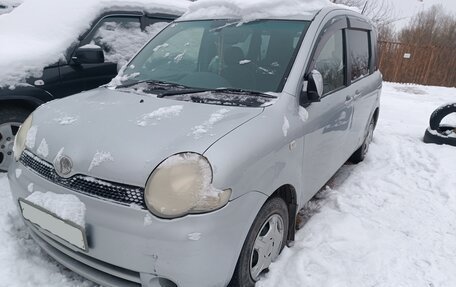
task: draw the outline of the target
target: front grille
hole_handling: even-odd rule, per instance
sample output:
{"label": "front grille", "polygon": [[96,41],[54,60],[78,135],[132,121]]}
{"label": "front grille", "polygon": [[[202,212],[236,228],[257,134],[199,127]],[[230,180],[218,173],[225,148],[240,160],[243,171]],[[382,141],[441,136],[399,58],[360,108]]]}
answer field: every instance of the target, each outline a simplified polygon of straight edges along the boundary
{"label": "front grille", "polygon": [[104,199],[125,205],[135,205],[139,206],[143,209],[147,209],[144,202],[144,188],[124,184],[116,183],[87,176],[78,174],[68,178],[60,177],[56,172],[53,165],[39,158],[27,150],[22,153],[19,161],[24,165],[40,176],[52,182],[61,186],[86,195]]}

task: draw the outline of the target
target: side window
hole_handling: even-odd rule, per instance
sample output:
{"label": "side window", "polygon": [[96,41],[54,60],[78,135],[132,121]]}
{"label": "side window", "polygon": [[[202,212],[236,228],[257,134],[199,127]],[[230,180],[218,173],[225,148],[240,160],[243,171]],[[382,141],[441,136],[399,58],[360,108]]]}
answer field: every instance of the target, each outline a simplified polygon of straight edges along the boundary
{"label": "side window", "polygon": [[100,21],[87,37],[81,42],[82,45],[89,44],[94,44],[102,47],[105,55],[105,61],[116,63],[122,65],[129,61],[134,54],[152,37],[154,36],[165,27],[169,23],[163,22],[156,22],[144,28],[146,29],[141,29],[140,19],[137,17],[107,17]]}
{"label": "side window", "polygon": [[369,75],[370,52],[369,41],[369,32],[360,30],[348,30],[348,41],[350,49],[349,55],[351,66],[351,80],[354,81],[365,76]]}
{"label": "side window", "polygon": [[345,72],[344,54],[344,50],[343,31],[339,30],[332,35],[328,40],[321,51],[316,60],[314,69],[318,70],[322,74],[324,85],[324,89],[323,94],[327,94],[332,91],[336,90],[344,86]]}

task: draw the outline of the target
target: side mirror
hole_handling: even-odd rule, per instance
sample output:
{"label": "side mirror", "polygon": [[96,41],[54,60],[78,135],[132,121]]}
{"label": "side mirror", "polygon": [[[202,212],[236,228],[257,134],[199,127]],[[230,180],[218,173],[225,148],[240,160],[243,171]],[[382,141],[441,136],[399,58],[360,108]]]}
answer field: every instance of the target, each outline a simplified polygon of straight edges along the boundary
{"label": "side mirror", "polygon": [[312,70],[306,77],[304,81],[302,90],[301,95],[300,103],[303,104],[303,103],[316,102],[320,102],[321,98],[323,94],[323,78],[320,72],[316,70]]}
{"label": "side mirror", "polygon": [[90,44],[77,48],[72,59],[73,62],[77,64],[95,64],[104,63],[104,54],[102,48],[96,45]]}

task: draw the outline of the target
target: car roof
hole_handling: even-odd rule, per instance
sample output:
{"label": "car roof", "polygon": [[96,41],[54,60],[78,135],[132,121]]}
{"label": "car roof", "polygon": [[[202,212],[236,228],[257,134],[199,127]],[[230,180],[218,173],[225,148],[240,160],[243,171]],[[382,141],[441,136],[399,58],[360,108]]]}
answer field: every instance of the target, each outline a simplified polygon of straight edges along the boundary
{"label": "car roof", "polygon": [[[323,16],[332,12],[336,12],[336,14],[341,15],[354,16],[362,18],[368,20],[367,18],[354,10],[346,6],[340,5],[330,5],[332,6],[323,7],[319,9],[312,9],[293,14],[286,15],[286,14],[280,15],[272,14],[268,15],[268,14],[261,15],[257,19],[248,18],[246,22],[254,20],[263,20],[267,19],[274,20],[292,20],[311,21],[315,19],[319,14]],[[179,22],[187,21],[208,20],[227,20],[231,19],[236,20],[244,20],[237,15],[233,14],[225,14],[227,15],[219,14],[215,15],[198,13],[194,11],[189,13],[188,12],[181,17],[176,20]]]}

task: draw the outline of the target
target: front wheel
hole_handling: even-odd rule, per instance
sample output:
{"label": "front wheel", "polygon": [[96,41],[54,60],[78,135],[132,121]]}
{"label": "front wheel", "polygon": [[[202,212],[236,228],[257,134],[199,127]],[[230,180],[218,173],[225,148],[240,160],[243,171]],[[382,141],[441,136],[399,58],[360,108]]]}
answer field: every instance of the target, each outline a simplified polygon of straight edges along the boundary
{"label": "front wheel", "polygon": [[289,224],[288,209],[286,204],[281,198],[275,197],[265,203],[259,212],[248,234],[240,255],[234,274],[229,286],[232,287],[253,287],[263,273],[267,272],[270,264],[276,260],[285,245],[287,237]]}
{"label": "front wheel", "polygon": [[20,126],[30,113],[30,111],[23,109],[11,107],[11,108],[0,109],[0,172],[6,171],[13,160],[13,152],[14,138]]}

